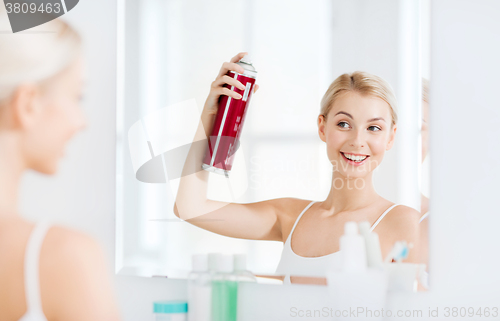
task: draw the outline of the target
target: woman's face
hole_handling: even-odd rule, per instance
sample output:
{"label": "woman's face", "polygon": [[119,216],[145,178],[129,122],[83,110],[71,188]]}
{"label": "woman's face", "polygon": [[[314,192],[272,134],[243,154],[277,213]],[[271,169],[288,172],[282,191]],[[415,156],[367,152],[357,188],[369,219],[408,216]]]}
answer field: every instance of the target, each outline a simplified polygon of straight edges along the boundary
{"label": "woman's face", "polygon": [[32,101],[34,112],[26,117],[23,141],[23,148],[28,167],[44,174],[52,174],[56,172],[59,159],[63,156],[66,145],[72,136],[86,126],[86,121],[80,106],[83,83],[83,60],[79,58],[67,68],[55,76],[41,84],[39,92]]}
{"label": "woman's face", "polygon": [[326,118],[320,115],[318,119],[318,130],[320,137],[327,145],[327,152],[329,159],[333,166],[333,171],[338,171],[342,176],[353,178],[363,177],[374,170],[381,162],[386,151],[392,148],[397,127],[391,128],[392,119],[389,105],[383,100],[374,96],[363,95],[353,92],[347,92],[337,98]]}

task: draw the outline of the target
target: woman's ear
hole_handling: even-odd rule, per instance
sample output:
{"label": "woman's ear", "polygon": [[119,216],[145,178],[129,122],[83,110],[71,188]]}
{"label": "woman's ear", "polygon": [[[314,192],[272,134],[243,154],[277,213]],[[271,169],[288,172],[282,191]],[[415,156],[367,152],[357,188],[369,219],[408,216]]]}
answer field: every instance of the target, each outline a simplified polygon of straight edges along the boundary
{"label": "woman's ear", "polygon": [[397,125],[394,125],[391,131],[389,141],[387,145],[386,150],[390,150],[393,146],[395,138],[396,131],[397,129]]}
{"label": "woman's ear", "polygon": [[39,97],[40,93],[39,89],[36,85],[32,84],[25,84],[18,87],[13,94],[10,102],[11,112],[11,118],[13,121],[13,126],[23,128],[27,128],[32,126],[37,120],[39,116],[40,108],[40,104]]}
{"label": "woman's ear", "polygon": [[318,132],[320,139],[324,142],[326,142],[325,125],[326,127],[326,119],[324,115],[319,115],[318,118]]}

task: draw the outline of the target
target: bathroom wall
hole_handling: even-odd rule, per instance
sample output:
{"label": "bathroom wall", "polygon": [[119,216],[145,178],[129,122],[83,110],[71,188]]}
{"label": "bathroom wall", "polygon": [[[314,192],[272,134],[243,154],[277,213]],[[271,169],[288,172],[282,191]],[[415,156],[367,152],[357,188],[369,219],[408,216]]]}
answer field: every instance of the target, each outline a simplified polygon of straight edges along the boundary
{"label": "bathroom wall", "polygon": [[[432,42],[431,123],[432,183],[431,187],[430,240],[432,304],[439,302],[444,306],[489,306],[498,302],[500,285],[500,260],[494,255],[498,252],[500,217],[497,204],[500,176],[499,160],[500,114],[498,94],[500,66],[498,59],[500,55],[499,36],[500,22],[493,14],[500,12],[500,3],[495,0],[470,1],[464,0],[432,0]],[[85,132],[78,135],[68,150],[59,172],[54,178],[30,173],[23,180],[21,208],[27,218],[35,220],[46,217],[63,224],[86,231],[96,237],[104,245],[111,265],[114,257],[114,209],[115,170],[114,165],[116,84],[116,0],[101,1],[88,0],[80,2],[66,17],[81,30],[85,41],[88,71],[86,96],[84,106],[90,125]],[[114,278],[124,320],[147,320],[153,299],[185,298],[184,281],[121,277]]]}

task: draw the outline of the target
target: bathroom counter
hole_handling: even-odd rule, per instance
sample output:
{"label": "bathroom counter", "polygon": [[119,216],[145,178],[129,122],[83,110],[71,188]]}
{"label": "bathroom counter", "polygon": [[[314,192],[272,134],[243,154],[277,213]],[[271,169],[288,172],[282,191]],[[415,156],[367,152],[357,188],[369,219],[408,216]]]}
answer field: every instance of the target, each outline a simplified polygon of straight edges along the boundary
{"label": "bathroom counter", "polygon": [[[334,320],[328,317],[329,314],[335,315],[335,307],[330,300],[327,286],[315,285],[282,285],[251,283],[241,283],[239,288],[238,301],[238,321],[273,320],[273,321],[284,320]],[[394,292],[388,294],[386,308],[384,312],[387,314],[387,310],[391,310],[393,316],[385,319],[398,320],[396,316],[399,310],[403,312],[402,320],[410,320],[410,318],[404,316],[405,311],[410,310],[421,311],[422,315],[418,320],[424,320],[428,313],[429,292],[419,292],[415,293],[407,292]],[[363,316],[365,312],[362,311],[363,307],[359,307],[359,316]],[[382,318],[379,320],[386,320]]]}
{"label": "bathroom counter", "polygon": [[[305,316],[308,311],[312,311],[325,309],[335,308],[329,298],[328,287],[320,285],[307,285],[297,284],[289,285],[258,283],[240,283],[238,298],[238,321],[254,321],[309,320],[333,320],[327,317],[309,318]],[[117,292],[122,312],[124,321],[146,320],[152,318],[152,302],[166,300],[187,300],[187,283],[185,279],[150,278],[130,276],[119,276],[115,278]],[[424,316],[428,315],[429,307],[435,307],[437,299],[430,301],[431,292],[407,293],[406,291],[388,294],[386,308],[396,311],[401,309],[412,310],[421,310]],[[412,320],[411,318],[400,318],[405,321]],[[386,320],[399,320],[393,317]],[[414,318],[421,321],[427,318]]]}

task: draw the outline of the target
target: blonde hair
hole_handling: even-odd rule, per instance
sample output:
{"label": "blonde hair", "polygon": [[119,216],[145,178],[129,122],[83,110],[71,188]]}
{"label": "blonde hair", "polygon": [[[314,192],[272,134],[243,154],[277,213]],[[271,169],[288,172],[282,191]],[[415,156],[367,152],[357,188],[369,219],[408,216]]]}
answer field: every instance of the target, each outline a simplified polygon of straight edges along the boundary
{"label": "blonde hair", "polygon": [[[60,19],[55,19],[40,26],[32,28],[24,32],[16,33],[0,33],[0,104],[10,97],[18,86],[24,83],[38,83],[55,75],[73,62],[81,51],[81,39],[77,32],[66,23]],[[9,20],[2,0],[0,3],[0,30],[11,30]]]}
{"label": "blonde hair", "polygon": [[377,97],[385,101],[389,106],[391,110],[392,121],[392,125],[397,124],[397,111],[396,113],[397,101],[393,89],[384,79],[366,72],[356,71],[355,72],[342,74],[332,82],[321,101],[321,106],[320,115],[323,115],[325,118],[336,100],[339,96],[347,92],[355,92],[364,95],[368,95]]}

